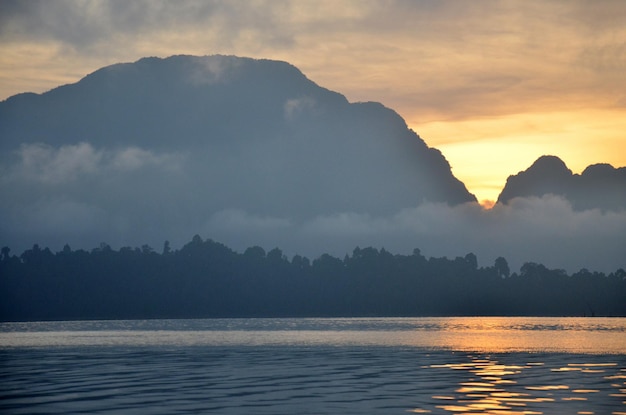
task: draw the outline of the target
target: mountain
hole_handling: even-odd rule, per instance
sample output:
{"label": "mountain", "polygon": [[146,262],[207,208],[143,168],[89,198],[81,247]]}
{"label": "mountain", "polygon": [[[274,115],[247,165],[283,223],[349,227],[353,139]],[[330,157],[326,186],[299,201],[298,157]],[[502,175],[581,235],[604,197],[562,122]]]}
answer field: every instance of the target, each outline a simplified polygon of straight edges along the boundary
{"label": "mountain", "polygon": [[540,197],[549,193],[567,198],[576,210],[584,210],[596,208],[617,211],[626,209],[626,167],[616,168],[608,164],[596,164],[588,166],[581,174],[574,174],[557,156],[542,156],[531,165],[528,169],[508,178],[505,186],[497,201],[506,204],[513,198],[534,196]]}
{"label": "mountain", "polygon": [[0,231],[9,242],[16,240],[54,244],[77,241],[86,245],[101,242],[137,244],[176,234],[182,240],[199,231],[227,225],[234,233],[246,226],[261,230],[328,215],[386,215],[430,201],[454,205],[477,200],[451,172],[449,164],[438,150],[428,147],[397,113],[376,102],[350,103],[341,94],[319,87],[289,63],[218,55],[205,57],[183,56],[152,58],[105,67],[70,85],[61,86],[43,94],[21,93],[0,103],[0,191],[11,196],[0,201]]}

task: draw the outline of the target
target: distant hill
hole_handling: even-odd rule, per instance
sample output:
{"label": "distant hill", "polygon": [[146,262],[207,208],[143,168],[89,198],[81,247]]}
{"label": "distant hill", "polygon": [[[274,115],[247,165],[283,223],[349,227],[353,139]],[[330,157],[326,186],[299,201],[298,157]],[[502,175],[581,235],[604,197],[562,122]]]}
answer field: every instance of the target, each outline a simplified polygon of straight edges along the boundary
{"label": "distant hill", "polygon": [[[387,214],[428,201],[453,205],[477,200],[453,174],[447,161],[438,150],[428,147],[396,112],[378,103],[349,103],[344,96],[316,85],[296,68],[285,62],[224,56],[174,56],[166,59],[152,58],[102,68],[74,84],[62,86],[42,94],[19,94],[0,103],[0,168],[7,178],[0,184],[2,192],[14,195],[0,203],[0,229],[10,238],[20,235],[33,241],[54,234],[63,244],[63,231],[98,233],[101,226],[105,231],[100,241],[110,233],[135,236],[133,241],[149,240],[160,230],[175,229],[185,235],[196,233],[214,214],[226,210],[240,210],[271,218],[308,218],[340,212],[375,215]],[[17,229],[16,222],[29,224]]]}
{"label": "distant hill", "polygon": [[548,194],[560,195],[570,201],[575,210],[584,210],[596,208],[607,210],[621,210],[626,209],[626,167],[616,168],[608,164],[596,164],[588,166],[581,174],[573,174],[563,161],[555,156],[542,156],[526,170],[509,177],[503,190],[499,196],[498,202],[507,204],[511,199],[518,197],[542,196]]}

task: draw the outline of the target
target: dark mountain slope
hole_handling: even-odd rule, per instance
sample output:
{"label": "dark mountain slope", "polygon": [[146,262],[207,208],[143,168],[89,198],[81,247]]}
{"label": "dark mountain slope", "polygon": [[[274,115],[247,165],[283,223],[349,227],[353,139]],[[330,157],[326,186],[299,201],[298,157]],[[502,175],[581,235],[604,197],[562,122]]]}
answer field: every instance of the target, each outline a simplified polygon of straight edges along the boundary
{"label": "dark mountain slope", "polygon": [[626,209],[626,168],[615,168],[607,164],[597,164],[588,166],[580,175],[572,173],[561,159],[554,156],[542,156],[528,169],[508,178],[506,184],[497,201],[504,204],[516,197],[542,196],[548,194],[552,194],[562,196],[570,201],[575,209],[582,210],[597,208],[605,210],[619,210]]}
{"label": "dark mountain slope", "polygon": [[[20,94],[0,103],[0,170],[6,172],[1,190],[14,198],[0,202],[0,229],[9,239],[21,237],[42,242],[52,237],[63,241],[75,239],[62,235],[70,229],[97,239],[85,241],[91,244],[117,236],[121,242],[133,235],[132,243],[152,240],[158,235],[198,233],[219,212],[243,211],[264,218],[277,218],[289,222],[346,212],[382,216],[429,201],[456,204],[476,200],[452,174],[448,163],[439,151],[428,147],[395,112],[378,103],[349,103],[342,95],[317,86],[293,66],[283,62],[223,56],[176,56],[164,59],[146,58],[133,63],[112,65],[96,71],[75,84],[62,86],[43,94]],[[28,223],[28,229],[16,227],[17,222]]]}

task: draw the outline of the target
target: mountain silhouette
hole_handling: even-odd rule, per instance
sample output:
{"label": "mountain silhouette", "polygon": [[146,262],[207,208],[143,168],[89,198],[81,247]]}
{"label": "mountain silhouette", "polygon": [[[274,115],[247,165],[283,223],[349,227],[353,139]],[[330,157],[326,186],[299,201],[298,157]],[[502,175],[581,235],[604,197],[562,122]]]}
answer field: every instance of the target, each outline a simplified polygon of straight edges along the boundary
{"label": "mountain silhouette", "polygon": [[561,196],[567,199],[576,210],[583,210],[598,208],[604,210],[621,210],[626,209],[626,167],[616,168],[608,164],[596,164],[588,166],[581,174],[573,174],[563,161],[555,156],[542,156],[531,165],[528,169],[508,178],[505,186],[498,198],[499,203],[507,203],[515,197],[539,197],[549,194]]}
{"label": "mountain silhouette", "polygon": [[[96,234],[105,228],[104,238],[113,233],[145,241],[174,229],[188,235],[202,230],[212,220],[226,215],[234,227],[242,220],[259,228],[337,213],[384,215],[432,201],[454,205],[477,200],[452,173],[449,164],[438,150],[429,147],[396,112],[376,102],[350,103],[340,94],[318,86],[295,67],[285,62],[216,55],[203,57],[187,56],[142,59],[133,63],[115,64],[96,71],[74,84],[62,86],[42,94],[22,93],[0,103],[0,166],[7,176],[0,186],[13,197],[0,203],[0,228],[8,235],[33,239],[53,234],[63,241],[63,232]],[[19,228],[12,224],[18,221],[27,225]]]}

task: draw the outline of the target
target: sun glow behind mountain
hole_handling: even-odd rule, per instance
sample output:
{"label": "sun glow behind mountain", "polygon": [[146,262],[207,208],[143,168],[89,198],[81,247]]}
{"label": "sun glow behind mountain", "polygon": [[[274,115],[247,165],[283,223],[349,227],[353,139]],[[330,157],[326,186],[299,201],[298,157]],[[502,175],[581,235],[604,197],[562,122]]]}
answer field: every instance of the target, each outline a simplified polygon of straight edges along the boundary
{"label": "sun glow behind mountain", "polygon": [[[626,166],[626,95],[625,86],[626,3],[614,1],[520,2],[394,1],[314,1],[213,1],[85,2],[70,0],[61,2],[0,2],[0,101],[21,92],[42,93],[61,84],[73,83],[99,68],[120,62],[133,62],[147,56],[196,55],[230,55],[290,62],[318,85],[343,94],[351,103],[375,101],[398,113],[428,146],[439,149],[452,167],[452,173],[488,208],[510,176],[529,167],[542,154],[559,156],[575,174],[594,163],[609,163],[616,167]],[[149,228],[164,233],[145,238],[131,232],[122,235],[119,243],[162,243],[163,237],[184,242],[194,232],[220,233],[212,227],[215,218],[227,217],[238,230],[243,222],[265,232],[235,241],[223,239],[237,247],[257,243],[301,250],[294,241],[268,237],[266,226],[274,224],[283,235],[310,235],[311,229],[321,225],[330,232],[318,241],[326,252],[341,230],[345,239],[338,250],[351,249],[355,243],[409,249],[433,244],[429,255],[463,255],[471,250],[488,260],[510,253],[551,266],[623,267],[623,216],[575,211],[564,200],[541,198],[510,206],[495,206],[490,212],[475,206],[449,207],[423,205],[385,217],[348,211],[337,205],[337,214],[302,223],[278,214],[271,216],[255,205],[241,211],[242,204],[231,203],[227,210],[207,220],[202,231],[194,224],[176,239],[160,225]],[[10,149],[10,156],[37,155],[46,159],[53,174],[46,178],[48,184],[74,175],[53,163],[67,153],[88,154],[99,171],[135,174],[137,180],[150,169],[162,178],[161,187],[178,181],[186,153],[169,153],[145,143],[135,148],[124,142],[114,149],[109,142],[96,143],[93,136],[104,133],[108,126],[55,147],[38,146],[42,136],[26,136],[27,146]],[[24,212],[37,220],[18,222],[26,244],[35,242],[28,228],[41,223],[55,233],[52,219],[66,219],[65,212],[77,213],[61,224],[74,228],[81,218],[103,225],[102,213],[88,204],[72,204],[60,198],[58,205],[48,206],[43,202]],[[534,242],[538,238],[562,251],[549,255]],[[587,261],[588,240],[594,233],[595,262]],[[111,231],[129,225],[123,218],[105,227]],[[30,180],[45,172],[41,164],[32,166]],[[436,236],[430,233],[429,223],[441,227]],[[580,245],[574,248],[560,243],[564,240]],[[505,234],[523,235],[513,240]],[[115,238],[95,240],[115,243]],[[521,246],[504,246],[517,241]],[[291,110],[301,101],[292,101]],[[488,240],[492,246],[480,248]]]}
{"label": "sun glow behind mountain", "polygon": [[521,170],[542,154],[556,154],[577,173],[590,163],[605,162],[617,167],[626,165],[625,61],[626,3],[613,1],[521,2],[494,4],[490,2],[421,2],[343,1],[340,6],[331,1],[302,2],[190,1],[172,3],[157,1],[144,4],[103,1],[96,5],[71,1],[30,3],[27,7],[5,1],[0,7],[0,100],[24,91],[43,92],[59,84],[76,82],[85,74],[115,62],[134,61],[145,56],[230,54],[290,61],[318,84],[342,93],[351,101],[378,101],[398,112],[427,143],[442,150],[456,174],[480,200],[495,200],[508,175]]}
{"label": "sun glow behind mountain", "polygon": [[428,122],[419,126],[420,135],[434,146],[440,149],[452,166],[454,174],[461,179],[480,201],[495,201],[509,176],[525,169],[541,155],[556,154],[576,173],[581,173],[588,165],[603,162],[617,167],[626,166],[626,141],[623,133],[626,129],[626,121],[622,111],[616,109],[514,114],[500,117]]}

